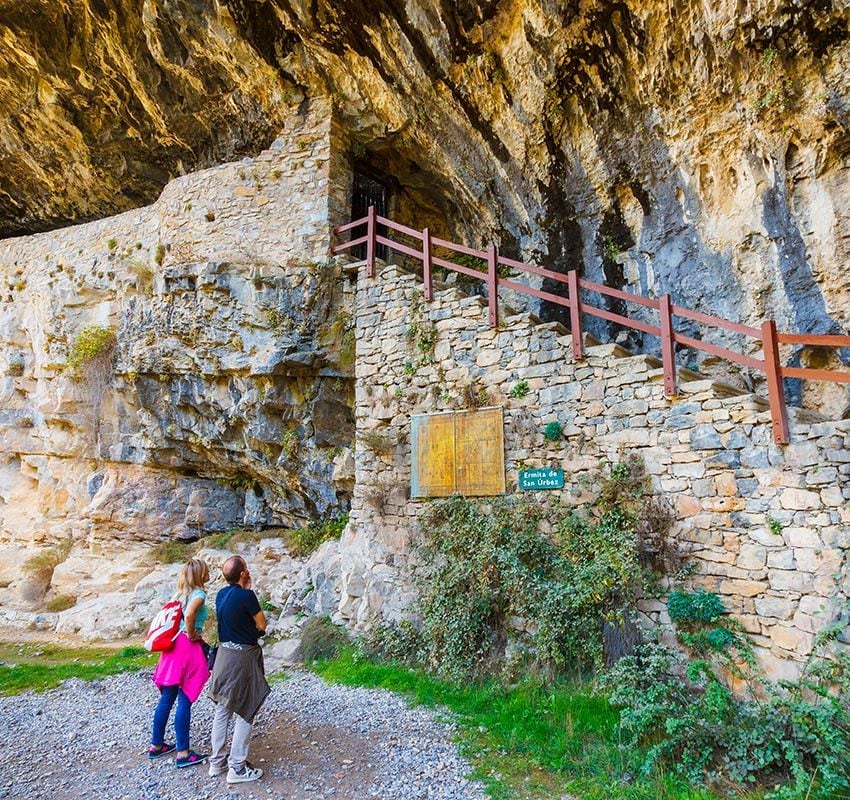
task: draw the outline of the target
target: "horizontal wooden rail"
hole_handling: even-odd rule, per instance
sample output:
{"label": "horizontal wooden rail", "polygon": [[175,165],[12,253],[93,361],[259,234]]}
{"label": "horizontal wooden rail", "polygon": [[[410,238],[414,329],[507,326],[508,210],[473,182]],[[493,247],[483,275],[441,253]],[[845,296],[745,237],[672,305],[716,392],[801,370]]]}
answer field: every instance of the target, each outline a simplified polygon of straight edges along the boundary
{"label": "horizontal wooden rail", "polygon": [[485,282],[487,278],[486,273],[458,264],[435,256],[431,259],[433,264]]}
{"label": "horizontal wooden rail", "polygon": [[422,240],[424,236],[422,232],[396,222],[382,216],[376,215],[376,221],[390,229],[394,230],[400,233]]}
{"label": "horizontal wooden rail", "polygon": [[719,327],[740,334],[760,339],[761,333],[760,329],[732,322],[711,315],[674,305],[673,304],[672,309],[675,315],[716,327]]}
{"label": "horizontal wooden rail", "polygon": [[338,226],[333,230],[334,234],[338,235],[349,230],[364,224],[367,224],[368,218],[365,217],[360,219],[349,222],[343,225]]}
{"label": "horizontal wooden rail", "polygon": [[806,380],[823,381],[850,384],[850,372],[843,372],[831,370],[825,370],[809,368],[787,367],[783,367],[779,370],[782,378],[794,378]]}
{"label": "horizontal wooden rail", "polygon": [[337,254],[345,250],[367,242],[368,236],[365,235],[360,237],[338,245],[334,246],[331,251],[333,254]]}
{"label": "horizontal wooden rail", "polygon": [[582,313],[586,313],[600,318],[656,336],[661,336],[661,327],[655,326],[596,307],[584,303],[580,303],[579,308]]}
{"label": "horizontal wooden rail", "polygon": [[[789,435],[783,380],[788,378],[850,384],[850,372],[781,366],[779,344],[819,347],[850,348],[850,335],[779,334],[772,319],[755,328],[673,304],[668,293],[655,299],[579,278],[575,269],[565,274],[499,255],[495,243],[481,250],[433,236],[427,227],[421,231],[376,214],[375,207],[370,207],[366,216],[333,228],[333,234],[340,235],[366,225],[366,234],[333,246],[330,253],[337,254],[360,245],[366,244],[366,275],[371,278],[374,273],[375,251],[378,244],[422,262],[426,301],[432,300],[432,269],[436,266],[481,281],[487,285],[489,323],[495,327],[498,323],[497,295],[500,288],[528,295],[569,309],[574,360],[583,359],[581,314],[586,314],[660,338],[665,392],[670,397],[677,392],[675,354],[676,343],[766,374],[775,442],[786,445]],[[675,316],[755,339],[762,345],[762,360],[677,332],[672,322]],[[596,293],[657,311],[659,324],[655,325],[580,301],[580,290]],[[563,296],[507,278],[498,277],[499,267],[507,267],[522,273],[536,275],[565,285],[569,291]],[[478,269],[436,255],[436,250],[460,254],[480,260],[482,268]],[[383,232],[392,231],[417,240],[421,245],[415,247],[393,240]]]}
{"label": "horizontal wooden rail", "polygon": [[567,274],[556,272],[501,256],[499,256],[498,261],[499,265],[506,266],[518,270],[542,276],[568,285],[568,278]]}
{"label": "horizontal wooden rail", "polygon": [[735,362],[744,366],[764,372],[765,366],[763,361],[753,358],[704,341],[687,336],[674,331],[673,338],[675,343],[684,345],[688,347],[702,351],[726,360]]}
{"label": "horizontal wooden rail", "polygon": [[791,334],[783,334],[779,333],[777,336],[777,342],[785,344],[798,344],[812,346],[832,347],[841,348],[850,347],[850,336],[834,335]]}
{"label": "horizontal wooden rail", "polygon": [[403,253],[414,258],[421,259],[422,255],[421,251],[389,239],[381,235],[376,235],[376,243],[382,244],[395,251]]}
{"label": "horizontal wooden rail", "polygon": [[639,305],[652,308],[657,310],[660,306],[659,301],[637,295],[589,281],[584,279],[579,279],[579,287],[593,292],[635,303]]}
{"label": "horizontal wooden rail", "polygon": [[568,308],[572,305],[570,299],[566,297],[530,287],[523,284],[516,283],[508,279],[499,279],[499,286],[517,292],[527,294]]}
{"label": "horizontal wooden rail", "polygon": [[434,247],[441,247],[456,252],[477,258],[486,263],[487,257],[486,252],[455,243],[436,237],[432,237],[432,243]]}

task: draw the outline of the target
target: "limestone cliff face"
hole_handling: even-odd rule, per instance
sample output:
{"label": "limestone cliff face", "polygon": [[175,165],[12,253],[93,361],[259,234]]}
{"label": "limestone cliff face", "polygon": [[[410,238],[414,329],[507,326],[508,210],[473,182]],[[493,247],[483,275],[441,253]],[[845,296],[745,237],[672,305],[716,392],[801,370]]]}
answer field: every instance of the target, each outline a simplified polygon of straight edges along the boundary
{"label": "limestone cliff face", "polygon": [[[841,0],[731,2],[554,0],[322,2],[233,0],[190,2],[68,1],[40,5],[32,16],[15,13],[9,2],[0,17],[7,27],[0,56],[4,115],[0,140],[6,151],[2,212],[7,232],[124,207],[155,191],[168,174],[262,142],[294,103],[308,96],[331,96],[357,153],[398,180],[396,213],[475,242],[495,236],[504,252],[544,261],[561,269],[578,265],[589,277],[650,294],[670,291],[675,301],[748,323],[775,316],[781,328],[806,332],[840,332],[850,327],[850,170],[849,7]],[[833,387],[802,399],[834,416],[846,412],[847,393]],[[786,362],[837,365],[837,355],[788,350]]]}
{"label": "limestone cliff face", "polygon": [[335,264],[326,260],[330,182],[329,121],[326,107],[294,116],[279,138],[258,156],[172,181],[154,205],[93,223],[0,242],[0,545],[12,543],[3,556],[2,580],[27,545],[69,539],[88,546],[155,541],[166,536],[189,538],[239,527],[289,525],[333,514],[346,507],[354,475],[346,467],[354,434],[352,381],[351,290]]}
{"label": "limestone cliff face", "polygon": [[104,216],[152,202],[169,179],[186,172],[231,160],[237,154],[260,151],[274,139],[293,103],[301,100],[240,36],[230,15],[213,0],[116,0],[37,0],[26,2],[0,1],[0,152],[2,163],[0,229],[7,233],[23,233]]}

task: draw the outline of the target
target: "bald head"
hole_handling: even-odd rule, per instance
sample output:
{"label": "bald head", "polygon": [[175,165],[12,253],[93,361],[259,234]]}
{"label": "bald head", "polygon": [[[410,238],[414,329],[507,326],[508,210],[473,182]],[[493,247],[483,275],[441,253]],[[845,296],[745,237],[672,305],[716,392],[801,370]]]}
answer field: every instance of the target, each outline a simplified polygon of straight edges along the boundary
{"label": "bald head", "polygon": [[243,558],[235,554],[226,560],[222,568],[222,572],[225,579],[228,584],[237,584],[243,572],[247,569],[247,565]]}

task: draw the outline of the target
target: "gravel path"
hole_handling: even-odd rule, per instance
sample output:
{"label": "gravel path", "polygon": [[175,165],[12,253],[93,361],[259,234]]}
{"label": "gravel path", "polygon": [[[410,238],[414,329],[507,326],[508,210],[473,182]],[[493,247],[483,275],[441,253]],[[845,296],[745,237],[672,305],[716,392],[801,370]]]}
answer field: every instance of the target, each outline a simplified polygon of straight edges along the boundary
{"label": "gravel path", "polygon": [[[145,755],[157,693],[148,673],[121,675],[90,683],[74,679],[47,693],[0,698],[0,797],[32,800],[284,800],[484,800],[482,788],[467,778],[470,768],[451,741],[453,728],[428,710],[410,707],[390,692],[329,685],[310,673],[299,673],[276,685],[255,723],[250,759],[267,772],[261,782],[228,788],[223,777],[209,778],[206,765],[178,771],[171,760],[149,762]],[[192,748],[207,753],[213,704],[204,696],[193,706]],[[173,732],[169,725],[168,740],[173,742]]]}

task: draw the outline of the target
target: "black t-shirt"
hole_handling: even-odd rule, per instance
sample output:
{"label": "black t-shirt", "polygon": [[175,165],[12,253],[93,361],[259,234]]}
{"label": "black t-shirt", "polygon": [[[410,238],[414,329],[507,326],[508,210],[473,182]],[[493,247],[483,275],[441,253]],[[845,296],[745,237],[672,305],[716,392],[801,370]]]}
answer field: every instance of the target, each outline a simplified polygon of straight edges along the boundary
{"label": "black t-shirt", "polygon": [[260,633],[257,628],[253,618],[260,610],[260,604],[254,592],[237,585],[228,584],[218,592],[216,599],[216,610],[219,641],[224,642],[230,642],[251,645],[257,644]]}

